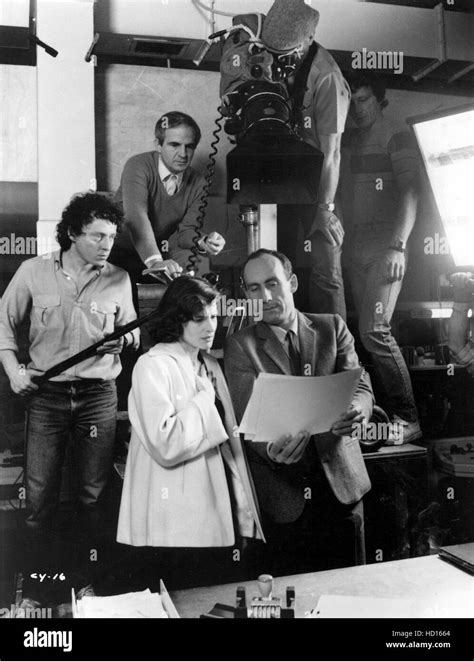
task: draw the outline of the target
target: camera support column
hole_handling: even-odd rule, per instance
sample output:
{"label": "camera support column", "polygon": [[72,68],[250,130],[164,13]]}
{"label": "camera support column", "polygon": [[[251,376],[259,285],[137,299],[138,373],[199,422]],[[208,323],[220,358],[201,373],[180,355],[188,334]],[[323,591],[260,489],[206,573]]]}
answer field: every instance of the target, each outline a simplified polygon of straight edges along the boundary
{"label": "camera support column", "polygon": [[277,204],[261,204],[259,205],[240,205],[239,221],[247,228],[247,251],[249,255],[260,248],[265,248],[275,250],[277,249]]}

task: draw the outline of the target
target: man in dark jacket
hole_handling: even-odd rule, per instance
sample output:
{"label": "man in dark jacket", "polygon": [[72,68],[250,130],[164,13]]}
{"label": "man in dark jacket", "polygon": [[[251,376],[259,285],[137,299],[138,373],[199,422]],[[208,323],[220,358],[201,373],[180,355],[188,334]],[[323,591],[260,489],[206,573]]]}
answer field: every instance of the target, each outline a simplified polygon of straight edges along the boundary
{"label": "man in dark jacket", "polygon": [[[303,430],[297,436],[277,438],[273,443],[247,442],[246,449],[263,517],[263,528],[268,544],[255,549],[258,569],[270,571],[280,575],[365,563],[362,498],[370,488],[370,483],[357,439],[350,436],[355,426],[369,419],[372,413],[373,397],[368,375],[363,372],[350,407],[332,427],[330,432],[311,436]],[[232,335],[227,342],[225,350],[225,370],[237,418],[241,420],[259,373],[323,376],[360,367],[354,348],[353,339],[340,315],[314,314],[305,315],[296,310],[293,297],[298,285],[289,260],[283,253],[262,249],[249,256],[243,268],[244,287],[249,298],[263,300],[263,320]]]}

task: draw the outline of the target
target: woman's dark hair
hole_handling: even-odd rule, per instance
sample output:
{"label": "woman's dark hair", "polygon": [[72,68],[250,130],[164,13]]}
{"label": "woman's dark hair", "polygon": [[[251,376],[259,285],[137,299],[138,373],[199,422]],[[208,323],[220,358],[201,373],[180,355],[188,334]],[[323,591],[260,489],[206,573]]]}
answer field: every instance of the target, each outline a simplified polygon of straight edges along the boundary
{"label": "woman's dark hair", "polygon": [[69,236],[69,232],[75,236],[79,236],[83,230],[85,226],[97,219],[109,221],[117,226],[117,233],[121,231],[123,220],[123,214],[121,208],[105,195],[94,193],[85,193],[75,195],[62,213],[62,218],[56,227],[56,239],[63,251],[69,250],[72,242]]}
{"label": "woman's dark hair", "polygon": [[154,335],[155,342],[168,343],[177,341],[182,337],[184,324],[202,313],[204,307],[211,304],[220,293],[205,280],[187,275],[182,275],[174,280],[167,288],[158,306],[159,314],[157,318]]}

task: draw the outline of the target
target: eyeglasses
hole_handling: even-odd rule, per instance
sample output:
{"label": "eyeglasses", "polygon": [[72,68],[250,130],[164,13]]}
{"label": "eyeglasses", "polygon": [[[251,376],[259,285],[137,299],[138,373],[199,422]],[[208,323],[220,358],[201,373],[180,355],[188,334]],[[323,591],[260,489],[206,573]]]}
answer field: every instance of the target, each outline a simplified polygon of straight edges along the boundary
{"label": "eyeglasses", "polygon": [[88,237],[92,242],[96,244],[100,244],[104,239],[105,238],[109,239],[112,243],[114,242],[116,238],[116,234],[110,235],[104,233],[98,232],[82,232],[80,233]]}

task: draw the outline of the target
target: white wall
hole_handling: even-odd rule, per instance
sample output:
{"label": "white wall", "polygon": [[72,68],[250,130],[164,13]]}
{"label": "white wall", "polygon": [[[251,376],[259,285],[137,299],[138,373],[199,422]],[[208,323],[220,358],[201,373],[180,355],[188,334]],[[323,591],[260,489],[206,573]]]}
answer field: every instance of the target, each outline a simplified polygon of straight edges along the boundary
{"label": "white wall", "polygon": [[55,58],[38,48],[37,72],[38,116],[38,175],[39,211],[38,238],[48,238],[54,236],[54,229],[64,207],[74,193],[87,190],[95,185],[94,71],[92,63],[85,62],[84,56],[88,49],[93,31],[93,0],[37,0],[37,29],[41,39],[60,52]]}
{"label": "white wall", "polygon": [[29,26],[29,18],[30,0],[1,0],[0,5],[0,26],[27,27]]}
{"label": "white wall", "polygon": [[33,182],[37,181],[38,172],[37,167],[37,111],[36,88],[36,68],[27,66],[0,65],[0,95],[1,100],[0,125],[0,181],[21,182]]}

